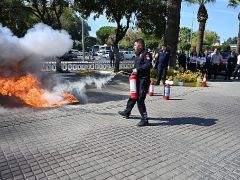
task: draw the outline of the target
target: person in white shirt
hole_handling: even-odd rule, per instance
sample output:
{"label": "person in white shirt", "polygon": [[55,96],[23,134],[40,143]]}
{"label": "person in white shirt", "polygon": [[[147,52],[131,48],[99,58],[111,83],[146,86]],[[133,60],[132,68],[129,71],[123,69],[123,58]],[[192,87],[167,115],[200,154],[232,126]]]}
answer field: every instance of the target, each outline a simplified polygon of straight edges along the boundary
{"label": "person in white shirt", "polygon": [[214,79],[216,79],[217,74],[219,70],[219,65],[222,63],[223,59],[218,49],[215,49],[211,57],[212,68],[212,72],[214,76]]}
{"label": "person in white shirt", "polygon": [[[237,57],[237,63],[234,70],[233,75],[233,79],[235,79],[237,75],[240,68],[240,53]],[[238,78],[239,78],[239,77],[238,76]]]}

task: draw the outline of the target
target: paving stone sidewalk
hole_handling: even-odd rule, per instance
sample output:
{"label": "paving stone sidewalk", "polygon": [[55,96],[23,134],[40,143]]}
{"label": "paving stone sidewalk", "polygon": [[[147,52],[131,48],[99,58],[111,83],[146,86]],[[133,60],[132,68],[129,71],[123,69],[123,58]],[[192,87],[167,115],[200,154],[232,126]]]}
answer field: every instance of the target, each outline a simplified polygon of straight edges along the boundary
{"label": "paving stone sidewalk", "polygon": [[75,104],[52,109],[36,110],[24,108],[12,109],[0,109],[0,180],[15,179],[62,179],[73,179],[80,180],[91,179],[96,180],[107,179],[111,180],[118,179],[127,179],[131,180],[138,179],[148,180],[152,179],[161,180],[173,179],[178,180],[206,179],[223,180],[240,179],[240,113],[239,109],[240,89],[240,82],[210,82],[208,88],[182,87],[171,87],[171,100],[167,101],[162,99],[163,86],[156,87],[156,94],[152,97],[148,96],[146,102],[151,125],[144,127],[136,127],[140,117],[136,106],[130,119],[125,119],[119,116],[117,112],[124,109],[128,98],[128,83],[118,78],[112,81],[101,90],[92,90],[88,92],[89,104]]}

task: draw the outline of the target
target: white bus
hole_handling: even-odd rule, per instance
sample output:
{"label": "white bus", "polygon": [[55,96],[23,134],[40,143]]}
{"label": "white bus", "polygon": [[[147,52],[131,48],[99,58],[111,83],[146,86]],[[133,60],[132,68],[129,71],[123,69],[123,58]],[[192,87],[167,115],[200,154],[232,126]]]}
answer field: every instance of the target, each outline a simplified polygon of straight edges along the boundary
{"label": "white bus", "polygon": [[107,52],[105,51],[109,52],[111,50],[111,46],[107,45],[102,45],[101,47],[100,45],[99,51],[101,52],[102,51]]}

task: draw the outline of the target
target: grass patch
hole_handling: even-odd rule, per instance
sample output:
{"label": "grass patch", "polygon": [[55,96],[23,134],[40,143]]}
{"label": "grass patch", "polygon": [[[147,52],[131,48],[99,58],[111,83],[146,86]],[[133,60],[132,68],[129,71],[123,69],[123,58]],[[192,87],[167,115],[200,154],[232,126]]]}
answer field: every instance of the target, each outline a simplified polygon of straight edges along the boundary
{"label": "grass patch", "polygon": [[95,70],[85,69],[87,70],[81,70],[76,72],[77,75],[82,76],[92,76],[96,74],[98,72]]}

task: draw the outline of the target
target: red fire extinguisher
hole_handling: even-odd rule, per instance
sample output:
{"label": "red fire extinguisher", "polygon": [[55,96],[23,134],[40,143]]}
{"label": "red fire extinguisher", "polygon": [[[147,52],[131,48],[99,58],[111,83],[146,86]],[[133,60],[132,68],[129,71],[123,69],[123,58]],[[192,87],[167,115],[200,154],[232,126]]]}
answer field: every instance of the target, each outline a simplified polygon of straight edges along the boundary
{"label": "red fire extinguisher", "polygon": [[137,99],[138,98],[137,87],[137,76],[136,75],[132,73],[129,78],[130,84],[130,98],[133,99]]}
{"label": "red fire extinguisher", "polygon": [[149,89],[149,96],[154,96],[154,83],[155,82],[151,81]]}
{"label": "red fire extinguisher", "polygon": [[167,83],[164,87],[164,94],[163,98],[166,100],[169,100],[170,94],[170,85],[168,84]]}

